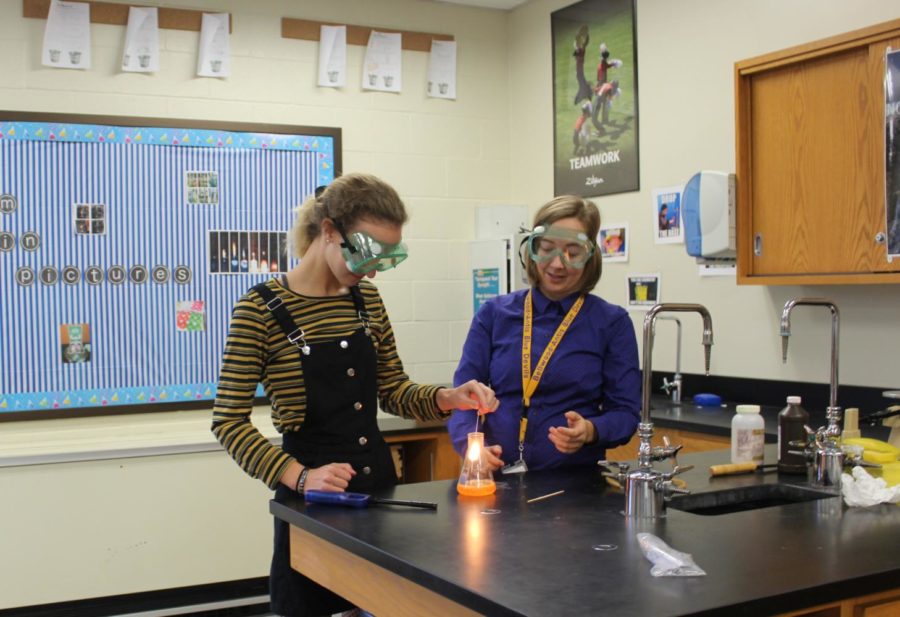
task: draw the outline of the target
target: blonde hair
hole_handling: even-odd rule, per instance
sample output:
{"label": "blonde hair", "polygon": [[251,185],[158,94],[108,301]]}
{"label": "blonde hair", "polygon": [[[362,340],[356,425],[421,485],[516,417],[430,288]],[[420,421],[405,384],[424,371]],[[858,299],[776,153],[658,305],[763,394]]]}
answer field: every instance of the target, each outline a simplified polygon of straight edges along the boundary
{"label": "blonde hair", "polygon": [[393,187],[373,175],[360,173],[351,173],[337,178],[322,191],[317,189],[318,196],[312,196],[296,209],[296,218],[290,233],[290,243],[295,257],[302,257],[321,231],[322,222],[327,218],[334,221],[346,230],[362,219],[404,225],[408,219],[406,209],[399,195]]}
{"label": "blonde hair", "polygon": [[[564,195],[555,198],[545,204],[536,212],[533,222],[534,227],[541,225],[549,227],[556,221],[567,218],[576,218],[585,226],[585,232],[593,246],[593,253],[583,269],[581,283],[578,291],[582,294],[588,293],[595,287],[601,276],[602,270],[602,258],[596,243],[596,239],[600,226],[600,215],[599,211],[594,203],[581,197],[572,195]],[[525,252],[523,256],[529,281],[533,287],[539,284],[540,278],[537,266],[527,253],[527,249],[524,245],[520,248]]]}

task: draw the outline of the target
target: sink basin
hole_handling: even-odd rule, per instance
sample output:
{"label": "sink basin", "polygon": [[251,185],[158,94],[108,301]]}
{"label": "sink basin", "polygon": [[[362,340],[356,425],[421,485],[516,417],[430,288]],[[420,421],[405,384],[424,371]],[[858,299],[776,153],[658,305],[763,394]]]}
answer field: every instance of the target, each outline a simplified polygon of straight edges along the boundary
{"label": "sink basin", "polygon": [[761,484],[719,491],[699,493],[675,497],[666,505],[669,508],[701,515],[719,515],[816,500],[837,496],[837,494],[798,486],[782,484]]}

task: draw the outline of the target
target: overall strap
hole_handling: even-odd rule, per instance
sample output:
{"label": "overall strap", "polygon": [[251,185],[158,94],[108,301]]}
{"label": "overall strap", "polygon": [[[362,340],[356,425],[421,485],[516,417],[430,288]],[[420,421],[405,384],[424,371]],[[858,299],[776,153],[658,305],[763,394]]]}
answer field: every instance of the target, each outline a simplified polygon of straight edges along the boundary
{"label": "overall strap", "polygon": [[358,285],[350,286],[350,291],[354,305],[357,311],[359,319],[364,327],[366,335],[369,335],[371,330],[370,327],[369,315],[365,305],[364,299]]}
{"label": "overall strap", "polygon": [[309,348],[305,340],[305,334],[303,330],[295,324],[282,299],[269,288],[266,283],[259,283],[252,288],[262,297],[265,303],[266,307],[271,313],[285,334],[289,342],[299,348],[304,355],[309,355]]}

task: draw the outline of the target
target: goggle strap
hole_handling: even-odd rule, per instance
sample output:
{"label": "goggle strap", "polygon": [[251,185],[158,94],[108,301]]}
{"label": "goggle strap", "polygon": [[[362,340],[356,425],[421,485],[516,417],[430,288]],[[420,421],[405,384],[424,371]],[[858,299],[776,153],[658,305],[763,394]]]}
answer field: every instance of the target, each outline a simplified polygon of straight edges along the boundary
{"label": "goggle strap", "polygon": [[[333,224],[341,236],[342,241],[340,245],[341,247],[346,249],[354,254],[357,250],[355,246],[351,244],[346,234],[342,224],[334,217],[329,213],[327,206],[323,204],[324,211],[326,216],[331,219]],[[328,187],[323,185],[315,188],[314,195],[317,200],[318,200]]]}
{"label": "goggle strap", "polygon": [[344,230],[343,227],[337,220],[332,218],[332,222],[339,233],[342,240],[340,246],[344,249],[348,250],[352,254],[356,253],[358,250],[356,246],[351,243]]}

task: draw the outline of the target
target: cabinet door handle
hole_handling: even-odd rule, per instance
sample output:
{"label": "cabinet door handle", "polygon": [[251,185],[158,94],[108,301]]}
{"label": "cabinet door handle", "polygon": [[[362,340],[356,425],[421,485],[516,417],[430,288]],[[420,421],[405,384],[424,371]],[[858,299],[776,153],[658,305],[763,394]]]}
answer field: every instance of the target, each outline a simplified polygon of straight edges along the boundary
{"label": "cabinet door handle", "polygon": [[762,233],[756,233],[754,237],[754,252],[755,256],[762,256]]}
{"label": "cabinet door handle", "polygon": [[874,240],[878,244],[884,244],[886,239],[886,236],[884,232],[878,232],[875,236]]}

